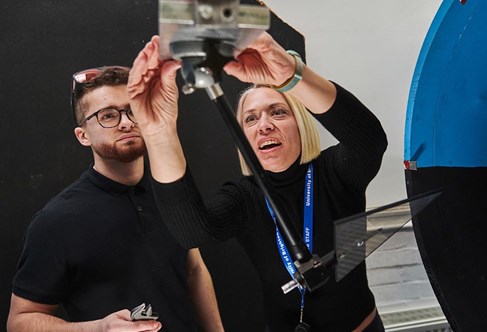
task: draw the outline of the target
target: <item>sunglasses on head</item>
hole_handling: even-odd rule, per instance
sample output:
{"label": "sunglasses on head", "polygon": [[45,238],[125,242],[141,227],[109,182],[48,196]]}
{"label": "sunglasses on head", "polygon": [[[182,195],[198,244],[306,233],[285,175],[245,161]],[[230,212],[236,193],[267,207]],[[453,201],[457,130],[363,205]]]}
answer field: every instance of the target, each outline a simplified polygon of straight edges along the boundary
{"label": "sunglasses on head", "polygon": [[[92,68],[79,71],[72,75],[71,103],[71,107],[75,122],[77,125],[76,112],[76,97],[82,90],[84,86],[101,75],[106,67],[98,67],[96,68]],[[131,68],[120,66],[109,66],[112,68],[118,68],[128,70]]]}

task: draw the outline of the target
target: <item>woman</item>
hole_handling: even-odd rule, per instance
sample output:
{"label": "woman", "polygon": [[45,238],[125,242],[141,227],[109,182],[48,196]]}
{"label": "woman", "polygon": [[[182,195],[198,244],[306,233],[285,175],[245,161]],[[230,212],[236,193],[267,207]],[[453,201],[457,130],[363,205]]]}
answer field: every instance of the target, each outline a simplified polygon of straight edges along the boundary
{"label": "woman", "polygon": [[[305,178],[312,178],[314,203],[312,208],[313,242],[312,252],[321,257],[333,249],[333,220],[364,211],[366,186],[378,172],[387,143],[385,134],[379,122],[369,110],[346,90],[322,77],[300,62],[299,56],[288,53],[265,32],[251,45],[224,67],[225,71],[244,82],[251,82],[258,85],[243,93],[238,106],[237,117],[251,145],[297,228],[302,230],[307,209],[304,208]],[[383,325],[377,313],[373,296],[367,284],[365,263],[361,264],[337,284],[333,279],[316,291],[304,294],[296,290],[286,295],[279,288],[291,279],[276,244],[276,228],[262,192],[249,172],[247,166],[242,162],[244,177],[238,182],[225,184],[210,201],[203,202],[187,167],[176,130],[178,92],[174,77],[179,64],[174,61],[160,63],[158,59],[158,38],[154,37],[135,60],[128,87],[132,106],[147,145],[160,208],[173,234],[184,246],[191,247],[218,242],[236,236],[250,257],[260,276],[263,287],[268,331],[293,331],[298,323],[310,325],[313,331],[383,331]],[[315,126],[312,117],[318,120],[340,143],[321,152]]]}

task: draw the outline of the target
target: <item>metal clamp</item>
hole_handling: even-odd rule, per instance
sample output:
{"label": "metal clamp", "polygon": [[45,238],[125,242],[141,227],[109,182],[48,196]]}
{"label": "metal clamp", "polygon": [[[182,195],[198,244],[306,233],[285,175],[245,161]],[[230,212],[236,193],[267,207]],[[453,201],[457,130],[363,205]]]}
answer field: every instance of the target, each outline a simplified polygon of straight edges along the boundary
{"label": "metal clamp", "polygon": [[131,320],[135,321],[138,320],[156,320],[159,318],[159,314],[155,312],[152,311],[152,308],[150,304],[148,304],[142,303],[142,304],[136,307],[131,310]]}

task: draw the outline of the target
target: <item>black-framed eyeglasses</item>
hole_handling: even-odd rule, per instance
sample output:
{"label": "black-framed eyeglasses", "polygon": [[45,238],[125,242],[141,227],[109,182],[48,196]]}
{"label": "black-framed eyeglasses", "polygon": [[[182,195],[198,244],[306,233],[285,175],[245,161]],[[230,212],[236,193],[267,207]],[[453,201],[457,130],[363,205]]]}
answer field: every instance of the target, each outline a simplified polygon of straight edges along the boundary
{"label": "black-framed eyeglasses", "polygon": [[[76,72],[72,76],[71,102],[71,108],[74,118],[75,124],[82,125],[77,123],[76,112],[76,99],[78,95],[82,92],[84,86],[101,75],[104,67],[98,67],[96,68],[91,68]],[[121,68],[129,71],[129,67],[117,66],[110,66],[113,68]],[[126,113],[131,121],[135,123],[131,117],[129,115],[127,111]],[[82,122],[83,124],[89,118],[85,118]],[[121,119],[120,113],[118,113],[120,117]],[[90,116],[94,116],[93,114]]]}
{"label": "black-framed eyeglasses", "polygon": [[114,108],[108,108],[99,110],[90,115],[82,120],[78,125],[81,126],[87,121],[94,117],[96,117],[99,124],[101,126],[104,128],[112,128],[117,126],[120,124],[122,116],[122,112],[125,112],[127,118],[135,124],[137,124],[132,110],[128,107],[129,108],[119,110]]}

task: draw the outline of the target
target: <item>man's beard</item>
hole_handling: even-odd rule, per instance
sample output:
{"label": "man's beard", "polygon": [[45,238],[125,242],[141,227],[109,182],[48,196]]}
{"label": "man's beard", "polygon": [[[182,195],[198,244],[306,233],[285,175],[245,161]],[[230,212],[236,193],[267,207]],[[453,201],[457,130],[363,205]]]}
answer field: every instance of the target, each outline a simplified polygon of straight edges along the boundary
{"label": "man's beard", "polygon": [[122,148],[117,146],[115,142],[113,145],[105,144],[98,147],[92,146],[94,151],[101,157],[105,159],[116,160],[122,162],[128,163],[133,161],[141,157],[145,154],[146,150],[145,142],[141,140],[141,144],[133,142],[135,143],[124,144]]}

